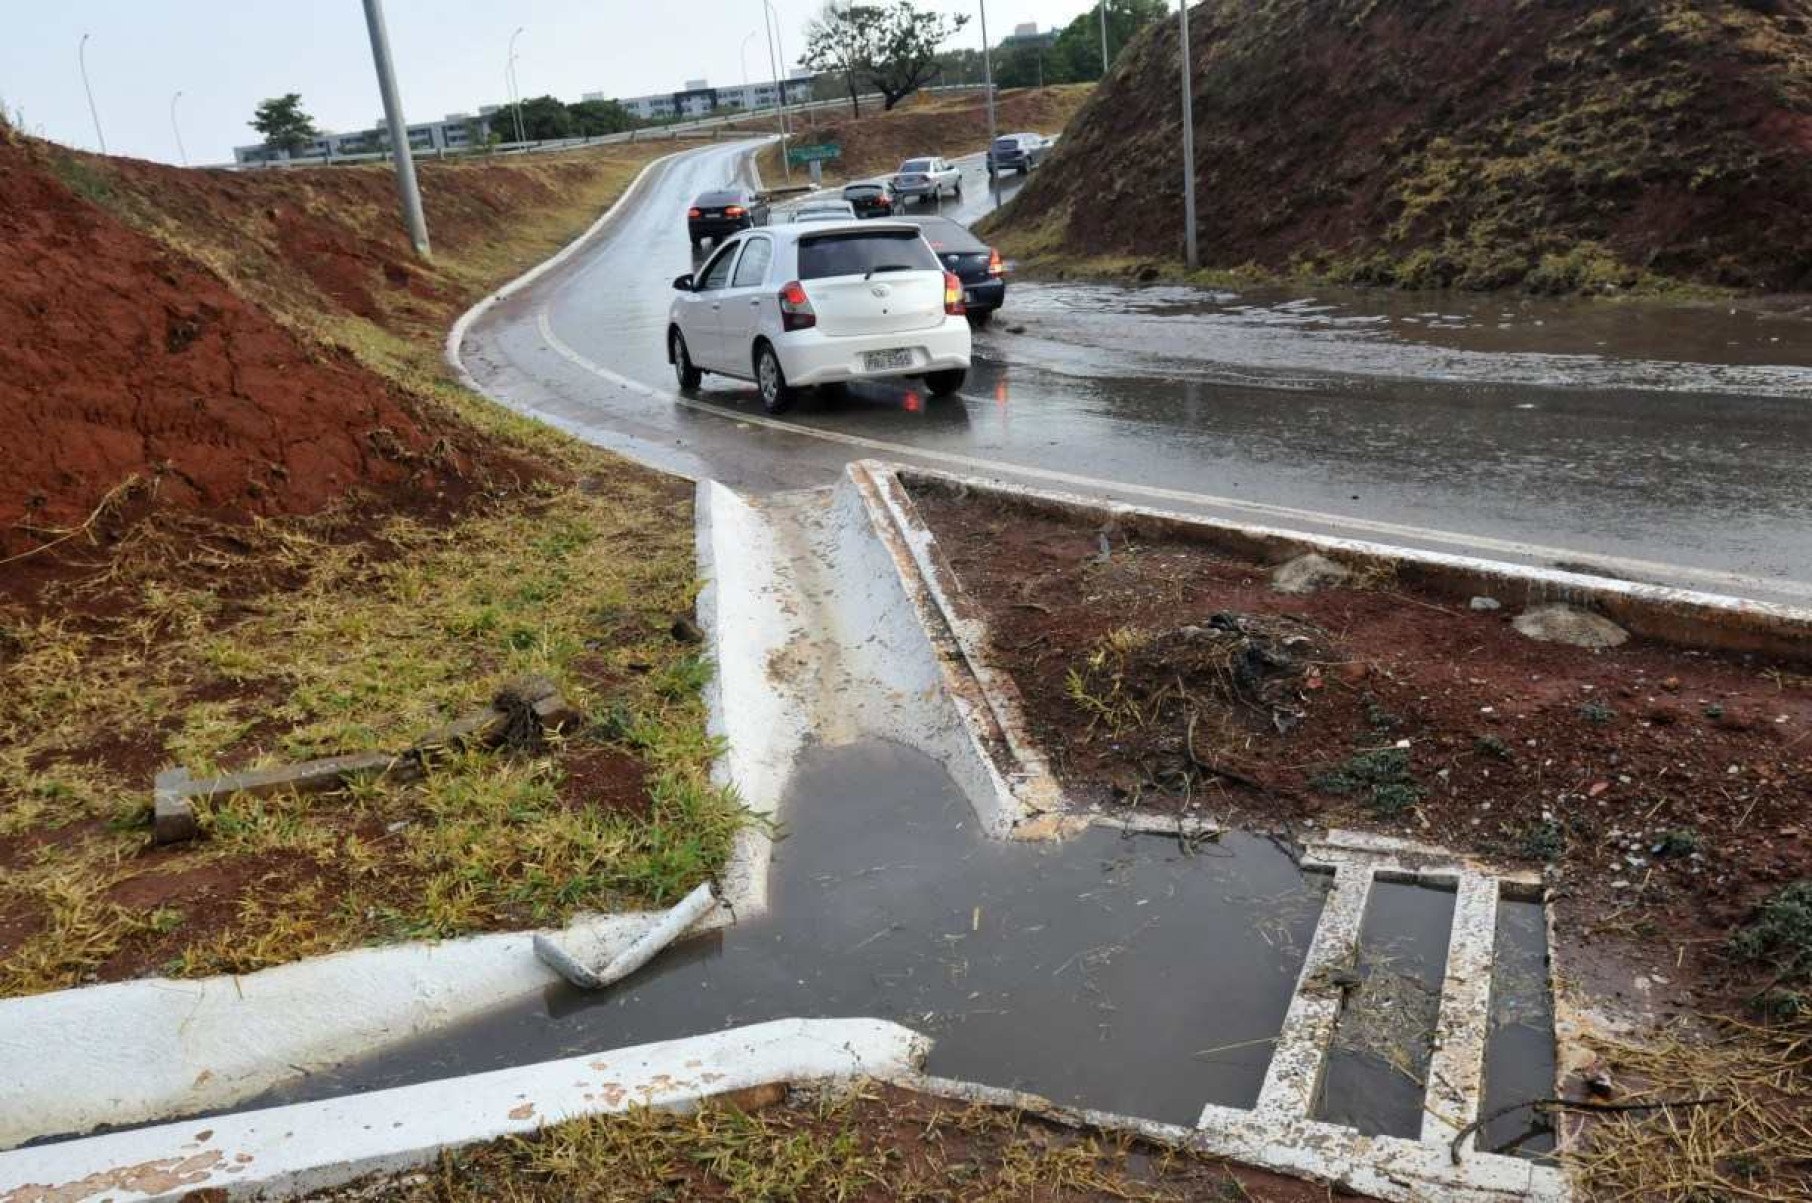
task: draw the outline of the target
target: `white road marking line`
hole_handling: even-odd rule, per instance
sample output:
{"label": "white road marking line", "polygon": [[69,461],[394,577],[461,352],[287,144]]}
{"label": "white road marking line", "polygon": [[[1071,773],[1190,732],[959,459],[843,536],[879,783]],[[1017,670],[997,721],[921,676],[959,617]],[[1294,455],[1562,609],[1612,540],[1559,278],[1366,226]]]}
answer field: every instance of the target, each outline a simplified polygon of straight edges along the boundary
{"label": "white road marking line", "polygon": [[1093,477],[811,427],[709,405],[630,378],[595,363],[562,341],[552,329],[549,304],[542,304],[537,316],[537,329],[549,347],[575,365],[611,383],[641,395],[727,420],[912,460],[930,461],[993,474],[1044,481],[1087,493],[1135,495],[1193,507],[1214,508],[1394,538],[1441,544],[1539,561],[1579,563],[1641,578],[1686,579],[1710,583],[1728,592],[1760,592],[1812,598],[1812,582],[1759,578],[1720,570],[1616,556],[1374,520]]}

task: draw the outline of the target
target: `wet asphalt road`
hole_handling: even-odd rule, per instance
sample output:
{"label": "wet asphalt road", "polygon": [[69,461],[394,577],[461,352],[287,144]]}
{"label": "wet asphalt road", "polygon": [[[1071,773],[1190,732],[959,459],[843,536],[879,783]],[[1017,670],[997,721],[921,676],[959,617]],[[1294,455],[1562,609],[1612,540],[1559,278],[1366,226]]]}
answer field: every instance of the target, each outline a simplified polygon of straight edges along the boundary
{"label": "wet asphalt road", "polygon": [[[465,365],[492,395],[657,466],[759,492],[828,484],[852,458],[878,457],[1272,525],[1522,561],[1592,565],[1623,576],[1778,601],[1812,603],[1812,320],[1760,311],[1340,292],[1313,295],[1015,282],[995,327],[977,336],[975,365],[960,400],[933,402],[909,384],[860,386],[834,401],[811,396],[780,420],[764,416],[750,386],[711,377],[696,397],[678,398],[663,350],[671,278],[694,267],[680,215],[692,196],[739,173],[742,149],[712,146],[669,161],[585,250],[477,321],[465,344]],[[969,161],[958,219],[974,220],[993,204],[979,162]]]}

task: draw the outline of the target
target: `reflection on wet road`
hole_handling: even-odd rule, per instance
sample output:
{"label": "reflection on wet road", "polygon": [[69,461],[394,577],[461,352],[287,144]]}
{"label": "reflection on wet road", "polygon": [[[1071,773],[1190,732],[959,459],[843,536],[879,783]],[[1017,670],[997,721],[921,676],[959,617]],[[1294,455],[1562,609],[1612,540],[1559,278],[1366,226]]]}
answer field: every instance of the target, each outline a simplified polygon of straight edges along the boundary
{"label": "reflection on wet road", "polygon": [[444,1077],[791,1016],[866,1016],[892,1019],[936,1037],[929,1072],[1032,1090],[1053,1098],[1192,1126],[1205,1102],[1248,1108],[1254,1103],[1320,909],[1326,877],[1304,876],[1274,844],[1241,834],[1187,848],[1173,838],[1095,830],[1055,845],[996,841],[982,836],[969,805],[934,761],[894,745],[873,743],[807,753],[780,812],[785,834],[773,849],[770,914],[669,950],[633,979],[597,996],[555,986],[540,1000],[269,1097],[269,1104]]}
{"label": "reflection on wet road", "polygon": [[[739,150],[716,147],[671,162],[597,245],[476,323],[465,360],[495,395],[659,465],[758,491],[824,484],[851,458],[878,455],[1279,525],[1515,559],[1596,561],[1624,574],[1778,600],[1812,601],[1812,594],[1812,329],[1807,319],[1762,311],[1348,292],[1299,295],[1010,282],[1007,308],[976,341],[976,364],[960,400],[931,402],[911,384],[863,385],[837,397],[810,397],[782,421],[765,419],[750,387],[710,377],[696,398],[676,399],[663,348],[670,279],[691,265],[681,214],[691,195],[735,172]],[[987,209],[986,189],[965,186],[964,219]]]}

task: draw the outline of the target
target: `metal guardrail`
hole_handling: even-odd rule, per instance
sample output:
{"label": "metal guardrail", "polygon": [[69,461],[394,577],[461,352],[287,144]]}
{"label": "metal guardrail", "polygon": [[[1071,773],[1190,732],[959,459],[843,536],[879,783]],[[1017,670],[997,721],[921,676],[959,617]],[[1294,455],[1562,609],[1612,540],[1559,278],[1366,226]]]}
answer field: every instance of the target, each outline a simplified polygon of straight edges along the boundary
{"label": "metal guardrail", "polygon": [[[849,105],[850,97],[845,97],[751,110],[658,126],[647,126],[611,134],[455,148],[431,148],[411,151],[416,161],[455,159],[558,152],[590,146],[657,141],[673,141],[710,135],[714,141],[730,126],[754,121],[777,119],[782,112],[789,116],[823,111]],[[392,151],[380,151],[269,160],[257,162],[212,164],[215,169],[250,171],[278,168],[350,165],[391,161]],[[928,86],[920,91],[935,93],[984,92],[985,84]],[[881,92],[860,94],[858,101],[878,103],[883,100]]]}

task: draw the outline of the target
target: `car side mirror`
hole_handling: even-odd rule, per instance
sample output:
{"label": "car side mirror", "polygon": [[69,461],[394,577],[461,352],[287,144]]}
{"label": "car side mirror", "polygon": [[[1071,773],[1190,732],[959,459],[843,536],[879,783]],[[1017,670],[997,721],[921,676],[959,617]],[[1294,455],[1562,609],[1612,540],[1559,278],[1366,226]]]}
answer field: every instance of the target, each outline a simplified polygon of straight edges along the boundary
{"label": "car side mirror", "polygon": [[694,277],[690,272],[676,277],[671,284],[674,289],[680,291],[695,291]]}

